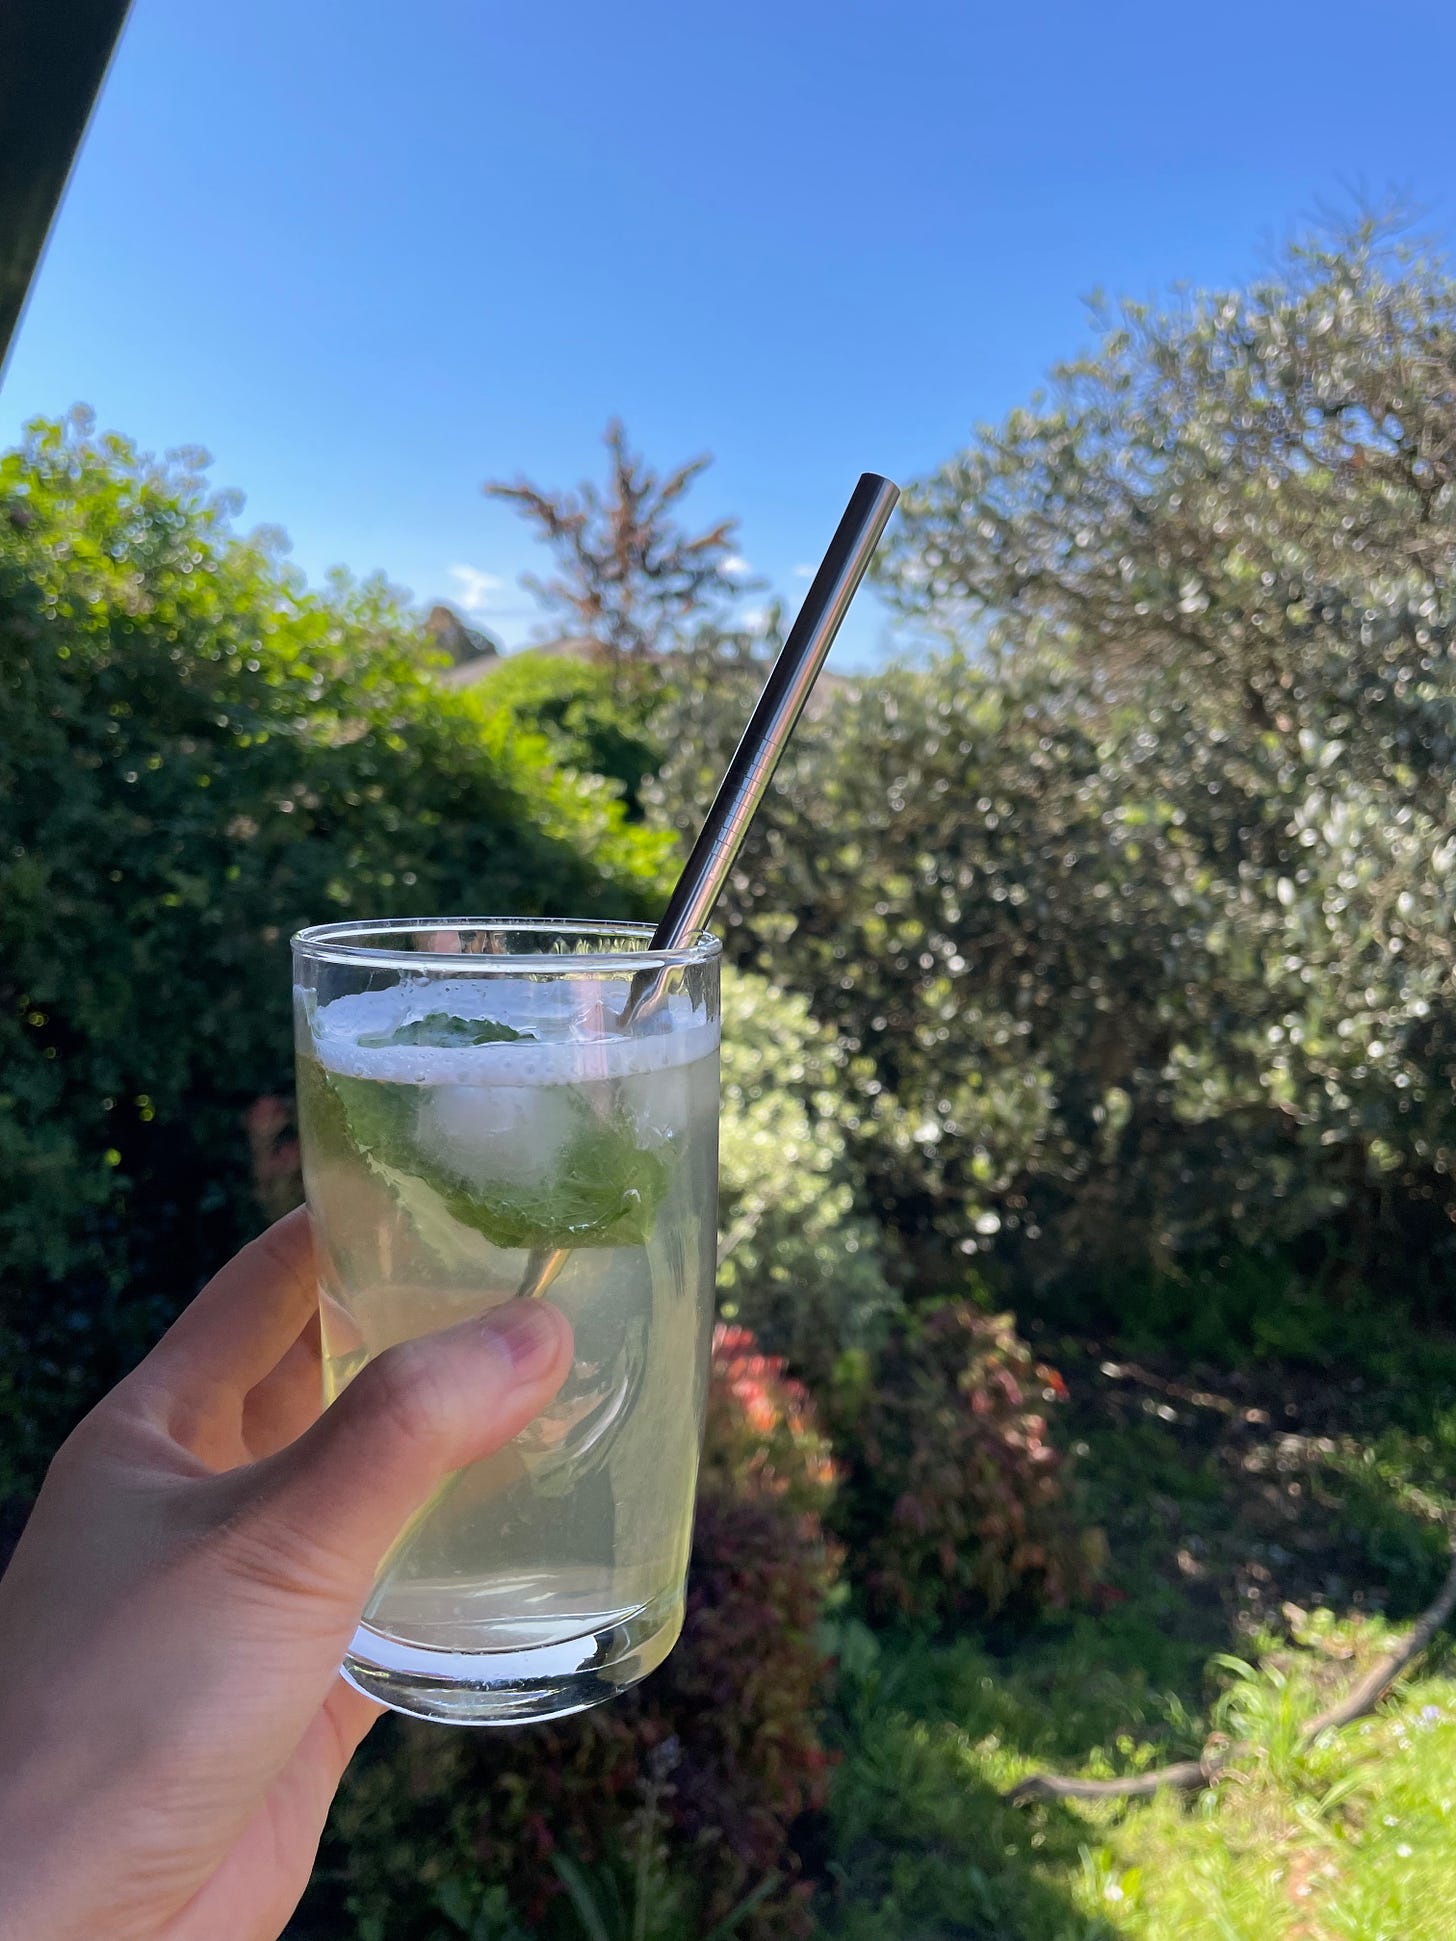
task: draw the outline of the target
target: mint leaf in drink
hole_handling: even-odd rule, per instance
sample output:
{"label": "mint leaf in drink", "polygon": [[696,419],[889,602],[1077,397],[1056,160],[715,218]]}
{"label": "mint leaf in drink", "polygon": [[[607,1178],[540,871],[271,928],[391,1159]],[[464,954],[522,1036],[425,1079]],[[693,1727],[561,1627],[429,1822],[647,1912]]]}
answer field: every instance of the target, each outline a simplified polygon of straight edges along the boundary
{"label": "mint leaf in drink", "polygon": [[663,1153],[638,1146],[632,1122],[622,1113],[602,1119],[583,1106],[581,1128],[567,1140],[550,1175],[538,1181],[440,1184],[437,1188],[450,1214],[503,1248],[541,1248],[646,1244],[669,1180],[669,1166]]}
{"label": "mint leaf in drink", "polygon": [[[412,1181],[426,1186],[453,1218],[502,1248],[539,1248],[646,1244],[670,1178],[670,1157],[663,1150],[640,1146],[631,1117],[619,1109],[607,1115],[598,1115],[580,1095],[567,1090],[576,1123],[557,1151],[549,1171],[531,1181],[470,1179],[441,1156],[421,1151],[415,1137],[415,1122],[425,1088],[351,1076],[317,1067],[335,1104],[314,1121],[321,1128],[326,1116],[364,1161],[399,1193]],[[482,1088],[482,1110],[488,1110],[488,1088]]]}
{"label": "mint leaf in drink", "polygon": [[463,1019],[446,1012],[438,1012],[400,1025],[387,1032],[361,1036],[358,1041],[362,1048],[371,1049],[403,1047],[467,1048],[499,1043],[534,1041],[536,1035],[490,1019]]}
{"label": "mint leaf in drink", "polygon": [[420,1088],[345,1075],[328,1068],[321,1068],[343,1111],[345,1126],[355,1148],[363,1157],[395,1164],[400,1155],[412,1155],[411,1135],[417,1110]]}

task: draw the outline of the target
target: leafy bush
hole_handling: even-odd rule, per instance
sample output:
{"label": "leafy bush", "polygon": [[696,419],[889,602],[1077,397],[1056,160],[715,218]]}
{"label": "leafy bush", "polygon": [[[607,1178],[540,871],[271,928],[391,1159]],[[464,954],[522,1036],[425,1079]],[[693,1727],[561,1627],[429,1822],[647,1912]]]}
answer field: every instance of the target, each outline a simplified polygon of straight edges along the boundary
{"label": "leafy bush", "polygon": [[423,671],[424,646],[382,582],[309,593],[263,536],[241,539],[186,457],[159,465],[75,420],[33,428],[24,447],[0,460],[0,686],[6,722],[0,754],[0,1160],[8,1184],[0,1217],[1,1321],[30,1377],[8,1440],[29,1472],[73,1407],[135,1356],[169,1309],[257,1223],[247,1111],[255,1100],[286,1094],[291,1081],[289,931],[328,917],[457,908],[646,915],[659,899],[665,839],[627,826],[607,784],[562,776],[541,737],[517,736],[468,697],[442,694]]}
{"label": "leafy bush", "polygon": [[[1391,262],[1370,237],[1295,253],[1277,280],[1118,321],[1098,353],[1057,373],[1051,401],[1013,417],[907,495],[887,569],[891,594],[909,615],[966,645],[840,689],[796,734],[732,884],[722,921],[735,960],[794,990],[868,1072],[843,1123],[878,1217],[906,1241],[912,1279],[931,1292],[954,1292],[967,1254],[1026,1298],[1057,1278],[1168,1270],[1201,1252],[1268,1243],[1338,1252],[1372,1279],[1415,1257],[1436,1301],[1449,1301],[1456,1163],[1456,1023],[1450,970],[1456,793],[1446,755],[1456,720],[1456,496],[1449,387],[1420,376],[1456,355],[1456,285],[1431,264]],[[653,795],[656,813],[680,827],[733,739],[741,701],[731,678],[722,692],[680,697],[661,725],[671,756]]]}
{"label": "leafy bush", "polygon": [[729,967],[723,983],[723,1099],[720,1138],[720,1308],[727,1318],[744,1322],[761,1342],[811,1379],[827,1375],[841,1351],[868,1344],[895,1301],[885,1270],[890,1241],[868,1212],[866,1187],[848,1141],[855,1087],[869,1075],[832,1028],[815,1023],[804,998]]}
{"label": "leafy bush", "polygon": [[530,1731],[472,1734],[402,1724],[381,1735],[347,1779],[332,1822],[332,1838],[360,1934],[398,1941],[440,1941],[471,1931],[504,1885],[513,1914],[534,1934],[576,1940],[586,1899],[608,1932],[684,1941],[737,1914],[731,1932],[752,1941],[807,1934],[806,1893],[791,1839],[797,1821],[823,1804],[827,1767],[814,1720],[825,1665],[816,1630],[839,1563],[820,1521],[834,1489],[834,1469],[808,1395],[743,1329],[718,1328],[684,1634],[664,1666],[634,1692],[602,1709]]}
{"label": "leafy bush", "polygon": [[988,1316],[967,1302],[948,1302],[902,1319],[874,1364],[847,1371],[836,1406],[847,1473],[834,1519],[873,1612],[930,1621],[997,1610],[1014,1598],[1061,1605],[1091,1590],[1099,1554],[1098,1537],[1078,1529],[1072,1512],[1065,1459],[1048,1437],[1046,1412],[1066,1394],[1059,1375],[1033,1358],[1009,1316]]}
{"label": "leafy bush", "polygon": [[1449,380],[1456,343],[1456,282],[1447,263],[1400,234],[1398,223],[1365,219],[1294,240],[1271,271],[1246,289],[1183,293],[1164,308],[1129,302],[1103,314],[1104,337],[1090,353],[1053,369],[1049,388],[908,492],[885,553],[886,578],[897,604],[946,639],[977,637],[1001,664],[1042,656],[1085,671],[1109,711],[1156,697],[1251,747],[1266,739],[1299,760],[1302,737],[1342,741],[1342,769],[1419,791],[1429,777],[1442,804],[1456,739],[1456,391]]}
{"label": "leafy bush", "polygon": [[[1452,749],[1456,744],[1456,414],[1449,374],[1456,351],[1456,285],[1446,264],[1367,221],[1344,233],[1306,237],[1251,289],[1189,295],[1163,310],[1124,305],[1094,353],[1054,371],[1051,390],[910,492],[886,564],[896,603],[947,636],[972,638],[1014,689],[1041,688],[1035,747],[1023,736],[981,799],[1028,850],[1026,919],[1040,927],[1051,888],[1086,933],[1052,984],[1050,1002],[1084,1023],[1077,1076],[1118,1128],[1119,1182],[1105,1182],[1075,1239],[1127,1213],[1164,1249],[1333,1227],[1366,1265],[1424,1255],[1434,1286],[1449,1278],[1456,1059],[1450,982]],[[1039,753],[1051,773],[1083,767],[1081,823],[1024,805],[1016,782]],[[1060,1053],[1048,1073],[1058,1101],[1073,1079]],[[1024,968],[1043,975],[1033,941]]]}
{"label": "leafy bush", "polygon": [[503,718],[511,731],[544,736],[556,765],[587,775],[601,776],[618,785],[629,810],[638,813],[642,784],[658,767],[662,753],[652,733],[652,720],[662,692],[641,667],[549,655],[528,650],[514,653],[491,669],[472,689],[483,715]]}
{"label": "leafy bush", "polygon": [[[955,1253],[1001,1252],[1048,1236],[1046,1254],[1076,1257],[1065,1222],[1088,1203],[1099,1217],[1084,1220],[1093,1256],[1120,1240],[1133,1250],[1237,1197],[1196,1180],[1177,1221],[1156,1192],[1122,1193],[1124,1220],[1111,1224],[1099,1199],[1113,1175],[1125,1186],[1143,1143],[1154,1162],[1169,1146],[1147,1135],[1167,1116],[1170,1054],[1178,1025],[1208,1054],[1244,1027],[1248,949],[1239,933],[1221,956],[1194,945],[1215,924],[1225,830],[1243,805],[1205,794],[1213,809],[1191,829],[1170,820],[1210,765],[1191,734],[1150,756],[1135,741],[1104,743],[1070,679],[1034,671],[1007,683],[951,657],[927,671],[897,669],[840,692],[791,744],[729,893],[723,929],[738,960],[805,994],[815,1020],[834,1027],[849,1057],[860,1060],[845,1127],[881,1219],[915,1247],[921,1277],[956,1285]],[[662,777],[663,805],[694,799],[717,752],[705,732],[706,751],[679,752]]]}

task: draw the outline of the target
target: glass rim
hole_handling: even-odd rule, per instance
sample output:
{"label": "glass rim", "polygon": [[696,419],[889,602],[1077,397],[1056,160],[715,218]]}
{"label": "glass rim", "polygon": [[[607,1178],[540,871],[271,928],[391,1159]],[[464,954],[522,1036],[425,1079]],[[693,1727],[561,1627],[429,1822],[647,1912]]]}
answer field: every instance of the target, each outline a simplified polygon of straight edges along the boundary
{"label": "glass rim", "polygon": [[[548,918],[447,916],[422,918],[355,919],[308,926],[292,934],[291,948],[312,961],[444,975],[505,976],[525,971],[561,975],[628,974],[645,969],[662,970],[709,964],[722,956],[722,942],[707,930],[696,931],[684,944],[670,948],[650,948],[655,926],[647,922]],[[394,949],[357,940],[435,932],[482,930],[556,934],[583,939],[641,939],[641,947],[565,953],[544,951],[492,952]]]}

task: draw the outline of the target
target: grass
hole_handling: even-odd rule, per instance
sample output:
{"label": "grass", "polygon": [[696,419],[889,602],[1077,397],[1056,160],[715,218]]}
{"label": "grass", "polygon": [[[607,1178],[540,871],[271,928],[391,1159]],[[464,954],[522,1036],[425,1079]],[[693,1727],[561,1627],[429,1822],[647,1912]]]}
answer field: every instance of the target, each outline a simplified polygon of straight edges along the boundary
{"label": "grass", "polygon": [[[938,1639],[839,1626],[841,1666],[832,1727],[839,1752],[821,1926],[827,1941],[1346,1941],[1444,1941],[1456,1928],[1456,1659],[1438,1645],[1373,1716],[1301,1749],[1301,1723],[1341,1694],[1432,1596],[1444,1572],[1456,1502],[1456,1352],[1386,1331],[1359,1364],[1299,1359],[1247,1370],[1130,1359],[1096,1344],[1046,1343],[1067,1372],[1090,1512],[1108,1534],[1113,1599],[1104,1611]],[[1197,1753],[1214,1731],[1251,1746],[1215,1790],[1142,1802],[1005,1806],[1000,1793],[1039,1766],[1105,1778]]]}

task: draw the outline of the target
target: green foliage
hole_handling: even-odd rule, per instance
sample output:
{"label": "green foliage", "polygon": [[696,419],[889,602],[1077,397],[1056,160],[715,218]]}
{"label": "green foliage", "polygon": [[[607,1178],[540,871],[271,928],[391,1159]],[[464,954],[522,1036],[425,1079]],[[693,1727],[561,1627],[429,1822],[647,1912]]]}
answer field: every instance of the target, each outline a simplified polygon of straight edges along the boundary
{"label": "green foliage", "polygon": [[1090,1592],[1101,1557],[1098,1537],[1078,1529],[1069,1499],[1065,1458],[1047,1436],[1047,1412],[1067,1393],[1059,1375],[1035,1359],[1007,1316],[988,1316],[966,1302],[950,1302],[901,1318],[873,1364],[846,1366],[835,1410],[846,1473],[834,1520],[873,1613],[936,1623],[947,1618],[998,1611],[1011,1599],[1061,1606]]}
{"label": "green foliage", "polygon": [[854,1061],[833,1029],[816,1024],[803,997],[781,991],[758,976],[727,969],[723,981],[719,1297],[724,1316],[744,1323],[766,1346],[810,1378],[826,1376],[840,1353],[870,1343],[895,1302],[885,1271],[891,1242],[870,1214],[866,1187],[849,1142],[856,1087],[869,1076],[863,1061]]}
{"label": "green foliage", "polygon": [[492,667],[473,690],[482,712],[505,723],[511,732],[543,735],[556,765],[586,775],[599,775],[618,785],[630,812],[638,813],[643,783],[658,767],[662,751],[652,728],[662,691],[642,670],[586,659],[543,654],[529,649],[514,653]]}
{"label": "green foliage", "polygon": [[1193,1255],[1166,1268],[1129,1267],[1072,1289],[1062,1288],[1041,1303],[1046,1322],[1073,1330],[1105,1332],[1127,1353],[1170,1353],[1184,1363],[1211,1363],[1226,1369],[1273,1360],[1290,1367],[1331,1371],[1367,1358],[1379,1305],[1370,1289],[1356,1285],[1335,1301],[1327,1291],[1340,1265],[1333,1261],[1317,1274],[1302,1271],[1287,1250],[1269,1248]]}
{"label": "green foliage", "polygon": [[1456,602],[1451,569],[1456,540],[1456,409],[1448,373],[1456,331],[1456,285],[1444,263],[1401,241],[1394,224],[1368,221],[1293,244],[1272,274],[1246,290],[1190,295],[1165,311],[1125,303],[1095,352],[1054,371],[1051,390],[908,494],[889,549],[886,579],[906,611],[960,639],[973,626],[993,653],[1013,659],[1044,652],[1088,671],[1107,703],[1139,699],[1150,685],[1227,733],[1297,746],[1302,733],[1345,743],[1344,764],[1378,777],[1432,778],[1443,801],[1456,723]]}
{"label": "green foliage", "polygon": [[[1354,1242],[1402,1232],[1437,1243],[1456,1126],[1456,1032],[1448,1025],[1449,852],[1442,823],[1392,787],[1381,797],[1315,748],[1305,772],[1272,745],[1239,746],[1162,707],[1112,725],[1081,678],[1038,667],[999,678],[955,655],[922,670],[897,669],[840,694],[795,738],[731,889],[724,929],[736,957],[799,992],[870,1072],[855,1085],[848,1130],[880,1217],[912,1241],[923,1236],[922,1270],[950,1280],[944,1246],[998,1258],[1035,1283],[1077,1264],[1159,1263],[1226,1238],[1296,1237],[1347,1211]],[[695,758],[666,770],[663,797],[688,802],[703,786]]]}
{"label": "green foliage", "polygon": [[720,1329],[715,1340],[704,1460],[683,1639],[647,1683],[605,1708],[527,1732],[469,1734],[402,1725],[378,1740],[347,1780],[332,1822],[352,1911],[364,1932],[388,1933],[391,1941],[453,1941],[452,1907],[473,1918],[485,1883],[505,1884],[516,1919],[544,1941],[575,1941],[596,1923],[614,1941],[685,1941],[709,1933],[770,1941],[806,1933],[805,1896],[789,1832],[801,1815],[823,1805],[828,1765],[814,1724],[824,1665],[818,1629],[839,1561],[820,1524],[835,1475],[807,1393],[741,1329]]}
{"label": "green foliage", "polygon": [[[1021,1294],[1060,1278],[1168,1266],[1205,1249],[1319,1239],[1347,1265],[1328,1290],[1417,1256],[1433,1304],[1449,1280],[1456,1137],[1451,714],[1456,695],[1456,431],[1447,386],[1423,380],[1456,353],[1456,293],[1437,267],[1395,259],[1373,237],[1293,254],[1278,277],[1253,290],[1125,317],[1097,354],[1059,374],[1051,402],[1014,415],[907,497],[886,571],[892,598],[958,643],[920,668],[899,668],[841,689],[798,731],[731,888],[722,923],[734,957],[797,992],[869,1069],[849,1132],[879,1217],[907,1240],[918,1279],[954,1291],[956,1251],[983,1258]],[[687,824],[742,715],[737,661],[715,696],[685,700],[654,806],[674,827]]]}
{"label": "green foliage", "polygon": [[8,1185],[0,1218],[0,1272],[37,1422],[124,1367],[166,1311],[257,1222],[244,1117],[252,1101],[287,1093],[291,1060],[288,936],[297,925],[332,917],[468,907],[579,914],[648,914],[661,894],[664,839],[627,827],[607,785],[554,770],[544,738],[522,736],[426,678],[421,641],[382,582],[307,591],[260,535],[242,539],[186,454],[162,466],[78,420],[32,428],[24,447],[0,460],[0,686],[7,725],[0,752],[1,1157]]}

